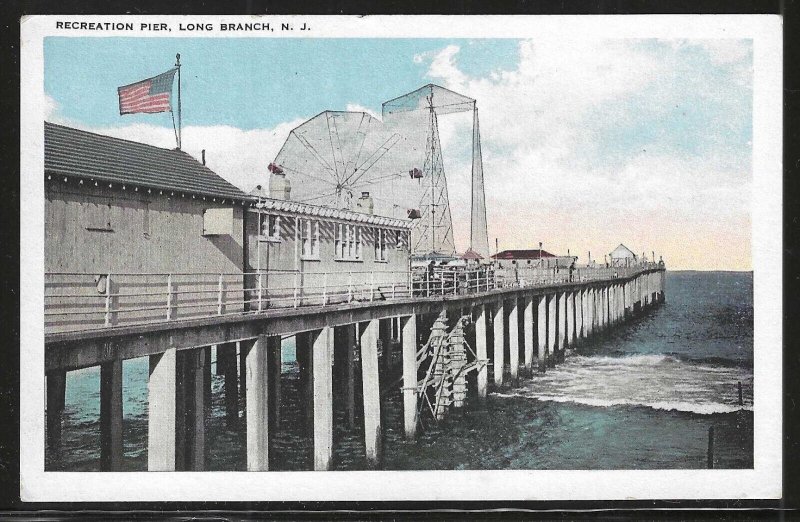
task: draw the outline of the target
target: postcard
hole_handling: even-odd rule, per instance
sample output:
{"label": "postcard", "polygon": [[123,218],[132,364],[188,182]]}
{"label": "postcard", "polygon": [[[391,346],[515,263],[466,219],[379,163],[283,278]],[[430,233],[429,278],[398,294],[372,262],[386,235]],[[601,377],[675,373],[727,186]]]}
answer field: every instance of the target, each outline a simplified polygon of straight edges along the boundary
{"label": "postcard", "polygon": [[65,16],[28,16],[21,21],[21,497],[26,501],[775,499],[781,497],[781,395],[782,21],[769,15],[565,16]]}

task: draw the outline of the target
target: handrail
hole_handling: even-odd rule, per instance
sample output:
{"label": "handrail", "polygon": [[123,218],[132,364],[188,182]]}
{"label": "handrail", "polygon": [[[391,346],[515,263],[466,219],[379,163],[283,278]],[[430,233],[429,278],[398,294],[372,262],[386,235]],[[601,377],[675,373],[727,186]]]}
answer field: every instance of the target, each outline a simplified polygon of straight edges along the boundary
{"label": "handrail", "polygon": [[[416,268],[409,270],[374,270],[359,272],[302,272],[294,270],[265,270],[231,273],[220,272],[186,273],[105,273],[50,272],[45,274],[45,332],[104,328],[121,325],[160,323],[191,318],[248,314],[271,308],[296,308],[308,306],[330,306],[357,301],[388,301],[400,299],[440,297],[452,295],[475,295],[499,289],[544,287],[557,284],[612,280],[622,277],[630,277],[663,265],[649,263],[632,267],[582,267],[571,272],[567,269],[544,269],[537,267],[512,267],[477,266],[459,267],[446,266]],[[193,277],[208,276],[204,281],[183,280],[187,276]],[[140,281],[139,277],[156,277],[160,280]],[[225,279],[235,275],[237,280]]]}

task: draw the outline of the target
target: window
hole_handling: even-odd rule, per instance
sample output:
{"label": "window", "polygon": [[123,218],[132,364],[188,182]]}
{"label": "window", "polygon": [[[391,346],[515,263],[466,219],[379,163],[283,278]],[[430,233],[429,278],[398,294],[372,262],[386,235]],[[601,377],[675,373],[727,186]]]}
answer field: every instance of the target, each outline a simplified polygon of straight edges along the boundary
{"label": "window", "polygon": [[300,227],[300,232],[302,248],[302,257],[308,259],[319,259],[319,248],[320,230],[318,221],[309,219],[299,219]]}
{"label": "window", "polygon": [[383,229],[375,229],[375,260],[378,261],[384,262],[388,261],[388,251],[387,247],[388,237],[388,231]]}
{"label": "window", "polygon": [[259,235],[263,238],[270,240],[279,241],[281,240],[281,232],[280,228],[281,224],[281,217],[273,214],[261,214],[261,221]]}
{"label": "window", "polygon": [[341,224],[334,224],[335,230],[335,258],[341,260],[362,260],[361,228],[355,225]]}

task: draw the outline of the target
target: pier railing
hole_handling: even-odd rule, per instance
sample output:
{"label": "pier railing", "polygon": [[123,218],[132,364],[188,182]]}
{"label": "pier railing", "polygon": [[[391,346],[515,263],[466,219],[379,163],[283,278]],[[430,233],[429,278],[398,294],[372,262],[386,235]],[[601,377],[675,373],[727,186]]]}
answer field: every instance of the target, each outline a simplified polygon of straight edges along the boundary
{"label": "pier railing", "polygon": [[652,263],[628,267],[560,269],[438,266],[408,271],[310,272],[274,270],[251,272],[221,273],[45,273],[45,332],[82,331],[123,325],[144,324],[216,316],[256,313],[270,309],[329,306],[346,303],[456,295],[477,294],[502,288],[548,286],[561,283],[606,280],[632,276],[641,271],[658,267]]}

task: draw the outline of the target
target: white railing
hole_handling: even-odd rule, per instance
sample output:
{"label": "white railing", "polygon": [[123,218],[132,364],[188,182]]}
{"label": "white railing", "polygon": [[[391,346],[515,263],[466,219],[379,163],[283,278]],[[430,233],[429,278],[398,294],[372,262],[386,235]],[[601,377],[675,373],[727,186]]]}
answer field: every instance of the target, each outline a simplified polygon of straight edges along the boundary
{"label": "white railing", "polygon": [[567,269],[511,268],[478,267],[470,268],[445,266],[408,271],[330,272],[269,271],[228,273],[45,273],[45,332],[79,331],[125,325],[144,324],[214,316],[238,315],[280,308],[323,307],[347,303],[474,294],[503,288],[549,286],[556,284],[628,277],[657,265],[650,264],[627,268],[579,268],[571,272]]}

